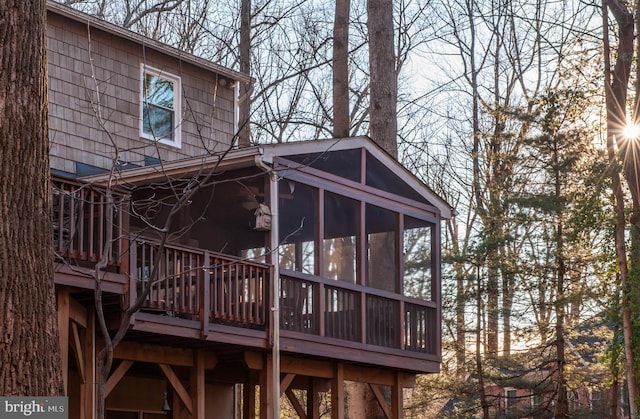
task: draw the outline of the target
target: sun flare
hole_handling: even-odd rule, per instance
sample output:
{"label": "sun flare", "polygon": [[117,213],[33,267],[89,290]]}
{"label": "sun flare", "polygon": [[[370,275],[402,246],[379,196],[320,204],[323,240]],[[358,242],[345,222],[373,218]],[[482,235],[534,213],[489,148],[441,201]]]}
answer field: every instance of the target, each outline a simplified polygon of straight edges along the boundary
{"label": "sun flare", "polygon": [[640,137],[640,127],[638,124],[632,123],[627,123],[623,129],[623,134],[625,138],[630,139],[639,139]]}

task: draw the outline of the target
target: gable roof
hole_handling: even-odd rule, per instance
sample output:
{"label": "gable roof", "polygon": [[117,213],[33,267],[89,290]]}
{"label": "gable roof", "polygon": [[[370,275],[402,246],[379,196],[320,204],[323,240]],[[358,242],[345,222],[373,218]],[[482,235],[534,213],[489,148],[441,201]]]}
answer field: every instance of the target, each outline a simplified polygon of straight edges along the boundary
{"label": "gable roof", "polygon": [[438,209],[442,218],[449,219],[452,215],[452,207],[425,184],[369,138],[365,136],[360,137],[329,139],[260,145],[251,147],[231,150],[227,152],[168,162],[158,165],[141,167],[119,171],[112,177],[107,173],[79,178],[82,182],[104,184],[109,182],[117,184],[132,184],[148,182],[167,176],[172,177],[179,177],[200,172],[205,173],[210,170],[222,171],[254,166],[265,168],[265,164],[273,168],[275,158],[310,153],[337,152],[358,149],[364,149],[424,199]]}
{"label": "gable roof", "polygon": [[242,83],[249,83],[252,81],[251,77],[245,74],[225,67],[192,54],[187,53],[171,46],[126,29],[117,25],[108,22],[91,15],[81,12],[70,7],[51,0],[47,0],[47,11],[98,29],[140,45],[157,51],[161,53],[229,78]]}
{"label": "gable roof", "polygon": [[274,157],[283,157],[308,153],[307,154],[343,151],[364,148],[374,158],[380,162],[395,175],[399,178],[424,199],[439,210],[442,218],[450,219],[452,215],[452,207],[424,183],[383,149],[367,136],[293,142],[265,145],[261,146],[263,150],[263,161],[272,165]]}

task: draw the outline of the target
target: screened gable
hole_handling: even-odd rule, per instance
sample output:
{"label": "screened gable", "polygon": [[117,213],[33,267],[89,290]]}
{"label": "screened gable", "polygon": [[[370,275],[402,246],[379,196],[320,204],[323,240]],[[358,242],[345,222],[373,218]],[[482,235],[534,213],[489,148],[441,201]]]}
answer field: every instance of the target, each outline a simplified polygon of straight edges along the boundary
{"label": "screened gable", "polygon": [[[345,150],[333,150],[284,156],[284,158],[302,166],[318,170],[351,181],[359,183],[418,202],[429,204],[427,199],[410,186],[384,163],[375,157],[368,151],[364,151],[360,148]],[[363,173],[362,167],[366,168]]]}

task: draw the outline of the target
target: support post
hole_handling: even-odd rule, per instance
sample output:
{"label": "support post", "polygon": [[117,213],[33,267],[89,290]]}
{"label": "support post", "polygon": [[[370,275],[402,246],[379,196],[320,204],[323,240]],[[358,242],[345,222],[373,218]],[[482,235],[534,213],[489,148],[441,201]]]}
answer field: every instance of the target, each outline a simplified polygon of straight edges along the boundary
{"label": "support post", "polygon": [[80,419],[93,419],[95,411],[95,402],[96,388],[95,383],[96,379],[95,372],[95,310],[91,307],[87,312],[87,325],[80,343],[84,346],[84,369],[85,381],[81,383],[80,396],[80,404],[81,408],[80,415]]}
{"label": "support post", "polygon": [[402,382],[400,379],[400,375],[397,371],[394,374],[394,383],[391,390],[391,407],[393,418],[398,419],[403,419],[403,389]]}
{"label": "support post", "polygon": [[344,404],[344,389],[343,385],[344,381],[344,365],[341,363],[337,363],[334,370],[334,376],[331,382],[331,406],[332,412],[331,417],[334,419],[345,419]]}
{"label": "support post", "polygon": [[274,400],[273,390],[273,361],[271,355],[266,355],[264,368],[260,372],[260,419],[274,419],[273,415],[274,411],[272,404]]}
{"label": "support post", "polygon": [[191,372],[192,403],[193,407],[192,417],[195,419],[204,419],[206,410],[205,409],[205,354],[203,350],[194,351],[194,365]]}
{"label": "support post", "polygon": [[310,377],[309,381],[309,386],[307,392],[307,419],[319,419],[319,403],[317,379],[313,377]]}
{"label": "support post", "polygon": [[66,289],[60,289],[57,293],[57,310],[59,330],[59,339],[62,375],[64,388],[64,394],[68,395],[68,361],[69,339],[69,312],[70,308],[69,295],[69,291]]}
{"label": "support post", "polygon": [[255,388],[257,383],[256,376],[254,371],[249,371],[248,381],[243,385],[243,413],[242,418],[247,419],[255,419],[256,417],[255,411],[256,403],[256,393]]}

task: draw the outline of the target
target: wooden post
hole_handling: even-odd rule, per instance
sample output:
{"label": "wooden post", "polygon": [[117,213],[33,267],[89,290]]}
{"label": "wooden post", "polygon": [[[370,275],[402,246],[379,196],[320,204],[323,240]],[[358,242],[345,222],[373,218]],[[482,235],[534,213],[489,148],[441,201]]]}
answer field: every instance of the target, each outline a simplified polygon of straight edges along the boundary
{"label": "wooden post", "polygon": [[391,406],[392,414],[394,419],[403,419],[403,388],[402,383],[400,379],[400,374],[396,371],[393,376],[394,382],[391,391]]}
{"label": "wooden post", "polygon": [[204,275],[198,275],[198,280],[200,281],[202,277],[202,285],[200,288],[199,304],[200,310],[201,334],[202,338],[206,339],[208,335],[209,322],[211,311],[211,293],[210,286],[211,288],[210,265],[210,253],[206,250],[204,253],[204,261],[203,265]]}
{"label": "wooden post", "polygon": [[[137,298],[137,285],[138,281],[137,274],[137,242],[134,240],[130,240],[129,243],[129,290],[129,299],[127,307],[125,309],[129,307],[134,304]],[[134,312],[130,319],[130,324],[133,325],[135,324],[135,318],[136,314]],[[141,270],[141,280],[144,275]],[[142,264],[140,269],[143,269]]]}
{"label": "wooden post", "polygon": [[273,370],[273,360],[271,355],[265,355],[264,368],[260,372],[260,419],[273,419],[273,410],[272,406],[273,390],[272,382]]}
{"label": "wooden post", "polygon": [[83,346],[85,381],[81,383],[80,394],[80,404],[81,408],[80,415],[80,419],[93,419],[95,410],[95,394],[96,390],[95,383],[96,379],[95,374],[95,310],[91,307],[87,311],[87,324],[83,334],[83,338],[81,342]]}
{"label": "wooden post", "polygon": [[331,415],[332,419],[345,419],[344,404],[344,389],[343,385],[344,381],[344,365],[341,363],[337,363],[334,370],[334,376],[331,382],[331,405],[332,413]]}
{"label": "wooden post", "polygon": [[256,376],[254,371],[249,371],[248,378],[247,382],[243,384],[243,412],[242,419],[255,419],[256,417],[255,411],[256,397],[256,393],[255,388],[257,383]]}
{"label": "wooden post", "polygon": [[68,395],[68,361],[69,339],[69,314],[70,306],[68,289],[63,289],[57,290],[57,309],[59,333],[59,338],[62,374],[64,389],[64,394]]}
{"label": "wooden post", "polygon": [[309,381],[309,386],[307,392],[307,419],[319,419],[319,402],[317,381],[314,377],[310,377]]}
{"label": "wooden post", "polygon": [[192,417],[195,419],[204,419],[206,410],[205,407],[205,354],[203,350],[194,351],[194,366],[192,367],[191,378],[193,412]]}

